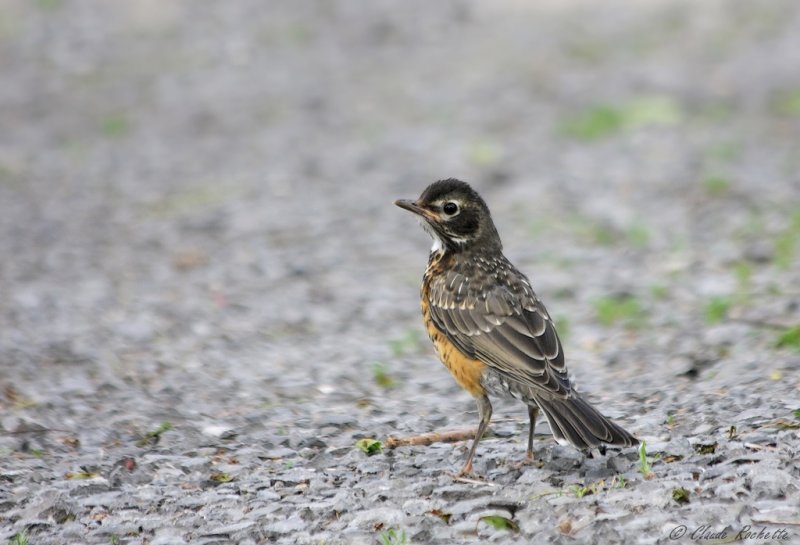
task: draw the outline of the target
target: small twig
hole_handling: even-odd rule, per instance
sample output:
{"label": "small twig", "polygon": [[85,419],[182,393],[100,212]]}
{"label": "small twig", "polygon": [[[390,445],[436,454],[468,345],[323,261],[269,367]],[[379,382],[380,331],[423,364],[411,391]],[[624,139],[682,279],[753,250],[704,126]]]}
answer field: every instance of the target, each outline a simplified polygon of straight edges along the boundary
{"label": "small twig", "polygon": [[757,444],[755,443],[744,443],[743,445],[744,447],[749,448],[753,450],[777,450],[777,448],[775,447]]}
{"label": "small twig", "polygon": [[461,476],[457,476],[453,477],[454,481],[470,484],[480,485],[492,487],[498,486],[495,484],[487,481],[479,480]]}
{"label": "small twig", "polygon": [[384,445],[385,448],[392,449],[402,446],[425,446],[437,442],[456,442],[474,439],[477,429],[471,429],[469,430],[459,430],[443,432],[435,432],[408,437],[399,438],[397,437],[388,437]]}
{"label": "small twig", "polygon": [[563,495],[563,491],[554,489],[552,490],[548,490],[534,495],[530,497],[530,501],[535,501],[544,497],[552,495],[559,495],[559,496]]}

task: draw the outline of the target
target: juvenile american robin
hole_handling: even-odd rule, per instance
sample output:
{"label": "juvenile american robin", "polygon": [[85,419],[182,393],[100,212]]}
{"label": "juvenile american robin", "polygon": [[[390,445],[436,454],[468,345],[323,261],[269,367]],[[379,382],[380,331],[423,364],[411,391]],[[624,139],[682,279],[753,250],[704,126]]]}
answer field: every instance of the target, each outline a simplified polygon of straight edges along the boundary
{"label": "juvenile american robin", "polygon": [[639,441],[625,430],[604,416],[579,395],[568,376],[563,350],[553,322],[544,305],[534,292],[527,277],[516,269],[502,253],[502,244],[485,201],[466,183],[455,179],[439,180],[426,188],[417,200],[397,200],[395,204],[418,215],[425,230],[431,235],[433,242],[421,289],[421,304],[424,323],[438,355],[460,386],[476,398],[480,421],[477,432],[460,475],[471,474],[473,458],[479,441],[488,427],[492,412],[489,396],[518,399],[527,405],[530,423],[527,450],[528,459],[533,459],[533,434],[539,410],[544,413],[556,441],[584,450],[605,445],[635,446]]}

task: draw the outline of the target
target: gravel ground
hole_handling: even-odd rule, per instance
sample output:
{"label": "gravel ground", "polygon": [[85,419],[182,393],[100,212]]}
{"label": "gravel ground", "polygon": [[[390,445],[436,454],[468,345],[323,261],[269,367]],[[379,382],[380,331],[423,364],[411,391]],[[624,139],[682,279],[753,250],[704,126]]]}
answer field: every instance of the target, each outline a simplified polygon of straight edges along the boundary
{"label": "gravel ground", "polygon": [[[4,0],[0,10],[0,542],[36,544],[335,544],[500,542],[583,543],[800,543],[800,380],[800,70],[800,4],[792,0],[679,2],[587,1],[409,2],[280,2]],[[368,456],[354,446],[358,440],[470,428],[478,421],[474,404],[437,361],[422,329],[417,298],[429,242],[412,217],[390,205],[394,198],[415,196],[431,181],[452,175],[472,182],[490,203],[509,257],[528,274],[562,330],[569,364],[582,392],[648,444],[649,475],[632,448],[590,458],[553,442],[543,421],[537,429],[536,465],[519,468],[525,450],[526,410],[498,402],[491,436],[481,442],[475,467],[486,483],[455,482],[467,443],[404,447]]]}

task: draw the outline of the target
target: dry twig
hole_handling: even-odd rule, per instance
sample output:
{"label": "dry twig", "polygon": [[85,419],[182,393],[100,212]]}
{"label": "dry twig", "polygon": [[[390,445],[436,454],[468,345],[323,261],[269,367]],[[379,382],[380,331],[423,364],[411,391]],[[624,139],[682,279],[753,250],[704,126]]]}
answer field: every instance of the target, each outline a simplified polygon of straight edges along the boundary
{"label": "dry twig", "polygon": [[396,437],[388,437],[383,446],[390,449],[402,446],[423,446],[438,442],[456,442],[474,439],[477,429],[470,429],[468,430],[459,430],[440,432],[435,432],[413,436],[400,438]]}

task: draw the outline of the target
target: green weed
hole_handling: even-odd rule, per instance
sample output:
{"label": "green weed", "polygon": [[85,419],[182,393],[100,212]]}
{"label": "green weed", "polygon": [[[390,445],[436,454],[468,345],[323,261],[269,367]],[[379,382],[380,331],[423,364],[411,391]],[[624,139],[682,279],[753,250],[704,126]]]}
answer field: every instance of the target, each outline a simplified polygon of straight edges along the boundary
{"label": "green weed", "polygon": [[596,490],[596,486],[592,485],[588,486],[584,486],[576,484],[570,486],[569,489],[573,495],[577,498],[582,498],[587,495],[595,494]]}
{"label": "green weed", "polygon": [[372,364],[372,372],[375,383],[381,387],[387,389],[395,387],[395,381],[388,372],[388,366],[382,362],[376,362]]}
{"label": "green weed", "polygon": [[650,287],[650,292],[651,296],[655,299],[661,300],[666,299],[669,294],[668,288],[663,285],[656,284]]}
{"label": "green weed", "polygon": [[732,304],[728,297],[717,296],[712,298],[706,305],[705,310],[705,319],[708,324],[716,324],[722,322],[727,316]]}
{"label": "green weed", "polygon": [[596,105],[568,119],[562,124],[560,132],[567,136],[583,140],[595,140],[627,130],[632,130],[644,127],[655,126],[671,126],[680,123],[683,117],[682,109],[675,100],[667,96],[651,96],[637,98],[618,105]]}
{"label": "green weed", "polygon": [[776,98],[773,104],[773,111],[779,115],[794,116],[800,115],[800,90],[795,90],[782,94]]}
{"label": "green weed", "polygon": [[608,327],[618,322],[623,321],[629,327],[633,328],[638,327],[645,316],[645,313],[636,297],[628,295],[623,296],[606,297],[595,300],[593,304],[598,320],[602,325]]}
{"label": "green weed", "polygon": [[356,443],[356,448],[357,448],[369,456],[371,456],[381,451],[382,449],[382,444],[380,441],[370,438],[361,438]]}
{"label": "green weed", "polygon": [[98,473],[81,468],[83,470],[76,472],[69,472],[65,474],[65,478],[69,480],[84,480],[91,479],[97,476]]}
{"label": "green weed", "polygon": [[228,473],[215,471],[211,473],[209,479],[212,481],[219,483],[225,483],[233,481],[234,477]]}
{"label": "green weed", "polygon": [[783,231],[777,235],[775,239],[774,264],[782,269],[789,269],[794,261],[798,242],[800,239],[800,210],[795,210],[791,218],[789,226]]}
{"label": "green weed", "polygon": [[26,532],[22,531],[15,534],[11,537],[9,541],[9,545],[29,545],[29,540]]}
{"label": "green weed", "polygon": [[700,454],[714,454],[718,446],[717,442],[709,444],[698,444],[694,447],[696,452]]}
{"label": "green weed", "polygon": [[680,487],[672,489],[672,499],[678,503],[689,503],[689,491],[685,488]]}
{"label": "green weed", "polygon": [[416,329],[408,329],[401,337],[390,340],[389,345],[393,355],[399,357],[407,354],[420,352],[421,346],[420,338]]}
{"label": "green weed", "polygon": [[753,273],[753,269],[749,262],[741,261],[734,266],[734,272],[739,290],[746,291],[750,290],[750,285]]}
{"label": "green weed", "polygon": [[37,3],[40,9],[47,10],[54,10],[58,8],[62,5],[62,0],[37,0]]}
{"label": "green weed", "polygon": [[590,236],[594,243],[603,246],[612,246],[618,241],[618,237],[614,230],[607,226],[598,224],[595,224],[590,227]]}
{"label": "green weed", "polygon": [[380,534],[379,538],[381,545],[408,545],[409,542],[405,531],[403,530],[398,531],[392,528],[385,531]]}
{"label": "green weed", "polygon": [[141,439],[136,443],[136,447],[144,447],[151,444],[154,445],[158,443],[162,434],[174,428],[170,422],[164,422],[155,429],[149,432]]}
{"label": "green weed", "polygon": [[585,140],[595,140],[608,135],[621,131],[624,125],[624,117],[618,109],[610,106],[602,105],[597,105],[569,119],[562,125],[561,132],[566,135],[575,138]]}
{"label": "green weed", "polygon": [[560,316],[555,319],[556,329],[560,338],[561,338],[562,342],[566,340],[569,336],[571,332],[571,324],[568,318],[564,316]]}
{"label": "green weed", "polygon": [[795,247],[797,239],[797,234],[790,232],[786,232],[778,235],[775,239],[774,258],[774,262],[777,267],[781,269],[786,270],[790,268],[794,258],[795,252]]}
{"label": "green weed", "polygon": [[493,143],[486,141],[480,141],[471,146],[468,155],[470,162],[478,166],[489,166],[498,162],[501,157],[501,151],[500,147]]}
{"label": "green weed", "polygon": [[713,145],[706,150],[705,151],[705,160],[711,162],[724,163],[728,163],[737,158],[741,153],[741,145],[733,142],[725,142]]}
{"label": "green weed", "polygon": [[488,524],[494,528],[500,530],[504,530],[516,532],[520,531],[519,527],[516,522],[515,522],[509,518],[497,515],[489,515],[478,518],[478,523],[483,522]]}
{"label": "green weed", "polygon": [[125,135],[130,131],[130,127],[129,123],[125,117],[119,114],[111,115],[103,119],[102,124],[102,130],[105,135],[109,137],[120,137]]}
{"label": "green weed", "polygon": [[638,469],[645,479],[649,479],[652,478],[652,467],[649,462],[647,458],[646,447],[646,441],[642,440],[639,449],[639,460]]}
{"label": "green weed", "polygon": [[730,181],[723,177],[719,176],[709,176],[703,180],[702,185],[707,194],[717,197],[729,193],[731,185]]}
{"label": "green weed", "polygon": [[630,246],[639,249],[643,249],[648,246],[650,239],[650,233],[646,226],[638,223],[628,227],[626,231],[626,238]]}
{"label": "green weed", "polygon": [[787,328],[780,332],[775,342],[775,346],[778,348],[790,348],[797,351],[800,351],[800,325]]}

